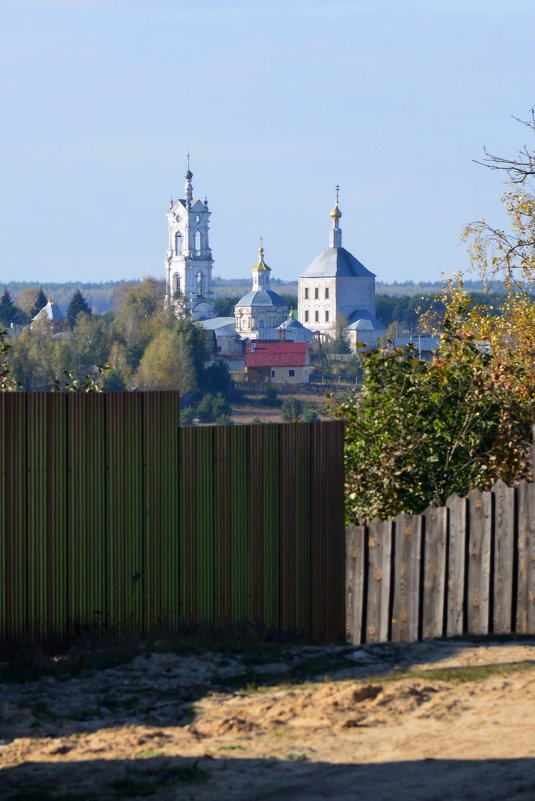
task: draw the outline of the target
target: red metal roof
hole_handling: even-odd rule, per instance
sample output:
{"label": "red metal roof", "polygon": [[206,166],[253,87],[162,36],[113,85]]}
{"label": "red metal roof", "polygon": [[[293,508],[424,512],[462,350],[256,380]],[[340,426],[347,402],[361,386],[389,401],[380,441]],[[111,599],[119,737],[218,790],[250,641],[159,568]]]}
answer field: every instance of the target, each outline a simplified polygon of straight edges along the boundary
{"label": "red metal roof", "polygon": [[304,342],[286,342],[254,341],[246,344],[245,367],[303,366],[308,364],[308,343]]}

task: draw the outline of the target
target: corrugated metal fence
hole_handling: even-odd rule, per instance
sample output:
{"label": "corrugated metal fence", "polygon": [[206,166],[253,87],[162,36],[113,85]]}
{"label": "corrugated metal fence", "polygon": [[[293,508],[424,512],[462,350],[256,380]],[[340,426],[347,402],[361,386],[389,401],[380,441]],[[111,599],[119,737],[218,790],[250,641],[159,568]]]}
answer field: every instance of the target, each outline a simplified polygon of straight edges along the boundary
{"label": "corrugated metal fence", "polygon": [[0,505],[0,640],[32,639],[54,641],[88,630],[152,632],[204,623],[215,626],[250,623],[282,631],[295,631],[317,641],[338,639],[344,632],[343,424],[327,423],[178,428],[178,394],[167,392],[138,393],[0,393],[0,467],[2,474]]}
{"label": "corrugated metal fence", "polygon": [[431,637],[517,633],[535,634],[535,483],[522,482],[512,489],[499,480],[489,492],[471,491],[466,498],[452,496],[445,507],[430,507],[421,515],[402,514],[390,521],[374,520],[365,526],[349,526],[346,532],[346,578],[348,639],[355,643],[389,641],[408,641]]}

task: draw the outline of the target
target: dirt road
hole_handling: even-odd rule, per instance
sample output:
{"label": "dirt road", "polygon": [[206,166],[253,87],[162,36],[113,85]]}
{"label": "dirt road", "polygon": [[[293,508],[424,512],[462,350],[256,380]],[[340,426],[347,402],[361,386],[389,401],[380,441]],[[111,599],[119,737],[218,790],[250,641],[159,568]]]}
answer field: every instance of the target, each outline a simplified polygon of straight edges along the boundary
{"label": "dirt road", "polygon": [[441,799],[482,799],[486,801],[535,799],[535,642],[470,643],[441,641],[404,645],[317,648],[280,647],[249,651],[215,650],[196,653],[145,653],[118,667],[67,677],[45,676],[30,682],[0,684],[0,798],[12,801],[111,801],[122,798],[186,799],[236,801],[351,799],[434,801]]}

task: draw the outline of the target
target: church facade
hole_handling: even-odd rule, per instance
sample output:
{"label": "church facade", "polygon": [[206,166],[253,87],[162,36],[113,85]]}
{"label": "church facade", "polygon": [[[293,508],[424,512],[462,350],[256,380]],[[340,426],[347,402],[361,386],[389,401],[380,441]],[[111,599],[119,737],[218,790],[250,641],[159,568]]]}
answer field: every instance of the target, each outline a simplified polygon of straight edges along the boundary
{"label": "church facade", "polygon": [[337,198],[335,205],[330,214],[332,221],[329,246],[316,257],[298,278],[298,319],[308,329],[325,338],[332,339],[343,334],[353,345],[358,341],[368,346],[376,345],[378,340],[386,335],[384,327],[375,316],[375,276],[348,251],[342,245],[342,231],[339,224],[341,216]]}
{"label": "church facade", "polygon": [[[265,263],[263,246],[259,251],[259,260],[252,269],[252,288],[234,307],[235,335],[242,340],[279,340],[308,341],[315,335],[329,340],[343,335],[353,347],[359,342],[371,348],[386,337],[386,330],[375,315],[375,275],[342,246],[341,213],[339,208],[337,187],[336,203],[330,214],[332,222],[328,247],[313,260],[298,278],[298,321],[288,316],[288,304],[270,288],[271,268]],[[212,279],[213,258],[209,243],[209,221],[211,214],[207,200],[194,199],[192,183],[193,176],[188,164],[185,180],[184,198],[171,202],[167,212],[168,230],[168,246],[165,259],[166,279],[165,303],[174,307],[177,316],[186,315],[195,321],[210,323],[209,330],[225,327],[227,337],[232,318],[222,318],[220,327],[216,325]]]}
{"label": "church facade", "polygon": [[288,313],[288,307],[285,301],[275,292],[270,287],[270,278],[271,268],[264,262],[264,250],[262,245],[259,250],[259,261],[252,267],[252,289],[238,301],[234,309],[237,334],[243,339],[277,339],[277,329],[286,320]]}
{"label": "church facade", "polygon": [[212,254],[209,244],[209,219],[211,215],[206,197],[204,202],[193,197],[192,173],[188,167],[185,177],[185,197],[175,201],[171,200],[167,213],[168,227],[168,246],[164,262],[166,271],[166,288],[165,299],[166,305],[174,305],[178,315],[183,312],[195,320],[209,319],[214,316],[214,303],[212,287],[212,273],[213,263]]}

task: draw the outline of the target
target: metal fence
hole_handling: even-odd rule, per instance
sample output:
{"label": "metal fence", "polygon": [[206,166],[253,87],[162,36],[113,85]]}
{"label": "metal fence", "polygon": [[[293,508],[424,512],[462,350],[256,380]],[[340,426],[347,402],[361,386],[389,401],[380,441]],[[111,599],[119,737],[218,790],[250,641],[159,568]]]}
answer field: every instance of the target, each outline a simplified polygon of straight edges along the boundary
{"label": "metal fence", "polygon": [[344,634],[343,426],[335,421],[325,423],[178,428],[178,394],[167,392],[139,393],[0,393],[0,467],[2,474],[0,496],[0,640],[61,640],[86,631],[138,632],[143,634],[204,624],[215,627],[250,624],[274,630],[296,632],[316,641],[333,641]]}
{"label": "metal fence", "polygon": [[390,521],[375,520],[364,526],[350,526],[346,531],[346,587],[348,639],[354,643],[390,641],[409,641],[423,638],[462,635],[511,634],[535,634],[535,483],[522,482],[512,489],[499,480],[489,492],[471,491],[465,499],[452,495],[444,508],[430,507],[421,515],[402,514]]}

